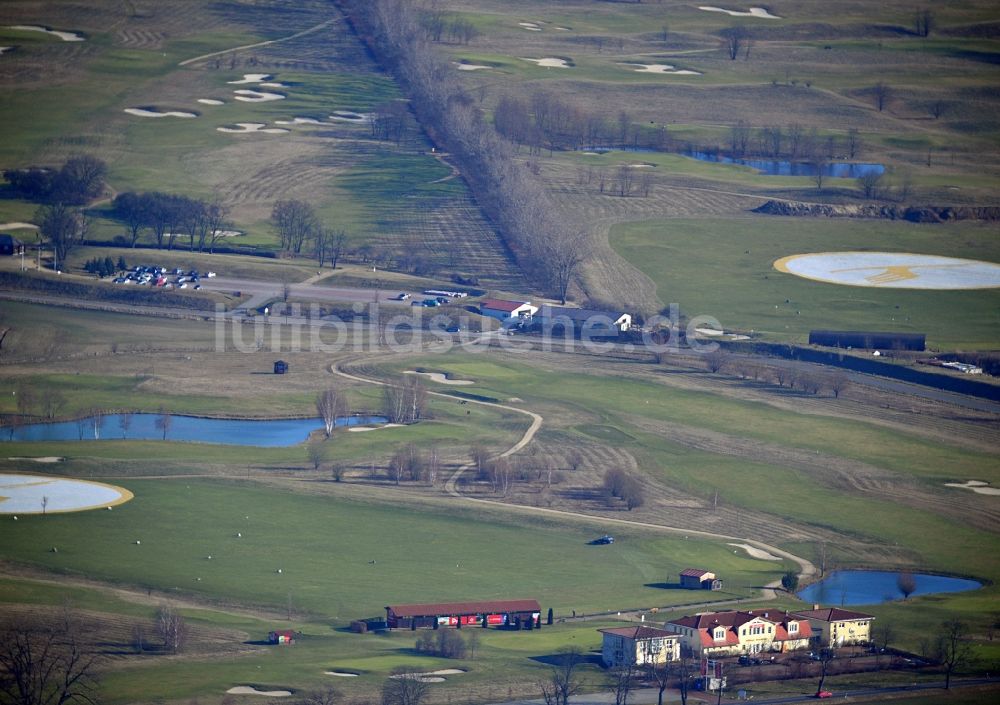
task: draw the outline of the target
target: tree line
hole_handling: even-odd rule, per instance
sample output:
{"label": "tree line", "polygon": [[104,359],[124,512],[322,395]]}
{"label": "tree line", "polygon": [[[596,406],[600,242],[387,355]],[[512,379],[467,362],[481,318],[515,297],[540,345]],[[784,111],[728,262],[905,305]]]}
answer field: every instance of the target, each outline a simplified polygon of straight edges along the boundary
{"label": "tree line", "polygon": [[555,210],[542,185],[525,165],[516,160],[516,146],[501,135],[485,117],[475,98],[466,91],[449,62],[437,55],[424,29],[421,9],[404,0],[339,0],[355,30],[379,61],[395,75],[409,96],[411,106],[433,142],[445,147],[465,178],[487,218],[495,227],[521,268],[538,284],[564,300],[580,266],[589,254],[588,241],[580,229]]}

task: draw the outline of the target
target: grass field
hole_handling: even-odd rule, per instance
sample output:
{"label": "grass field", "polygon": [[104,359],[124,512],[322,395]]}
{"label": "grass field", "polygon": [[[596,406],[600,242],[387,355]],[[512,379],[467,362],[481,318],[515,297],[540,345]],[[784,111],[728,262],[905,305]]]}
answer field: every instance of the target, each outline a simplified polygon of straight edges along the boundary
{"label": "grass field", "polygon": [[995,290],[945,291],[882,289],[818,283],[775,271],[772,262],[788,254],[849,250],[889,251],[940,254],[1000,263],[1000,254],[992,225],[954,224],[945,232],[933,225],[840,220],[747,217],[740,219],[682,219],[623,224],[612,230],[611,246],[656,282],[661,300],[678,303],[688,316],[713,315],[724,327],[755,332],[774,339],[793,339],[804,343],[811,329],[884,330],[927,333],[930,347],[963,348],[993,348],[1000,344],[996,334],[1000,327],[1000,294]]}

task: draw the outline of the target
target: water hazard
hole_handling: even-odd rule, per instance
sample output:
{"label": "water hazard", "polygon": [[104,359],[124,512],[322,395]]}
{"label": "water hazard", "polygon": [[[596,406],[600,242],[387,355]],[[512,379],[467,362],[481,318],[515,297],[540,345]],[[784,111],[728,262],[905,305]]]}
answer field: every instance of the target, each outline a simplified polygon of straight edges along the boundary
{"label": "water hazard", "polygon": [[[169,415],[165,430],[161,414],[134,413],[126,423],[122,414],[108,414],[99,418],[91,417],[69,422],[39,423],[15,426],[0,430],[0,441],[69,441],[92,440],[163,440],[266,447],[289,446],[304,442],[311,433],[323,427],[321,418],[256,420],[220,419],[175,415]],[[386,423],[387,418],[376,416],[351,416],[337,419],[337,427]]]}
{"label": "water hazard", "polygon": [[[844,570],[832,572],[824,579],[807,587],[798,593],[798,597],[807,602],[826,605],[862,605],[875,604],[902,599],[904,595],[900,587],[900,573],[896,572]],[[968,591],[980,588],[982,584],[976,580],[935,575],[912,573],[913,583],[911,596],[930,594]]]}

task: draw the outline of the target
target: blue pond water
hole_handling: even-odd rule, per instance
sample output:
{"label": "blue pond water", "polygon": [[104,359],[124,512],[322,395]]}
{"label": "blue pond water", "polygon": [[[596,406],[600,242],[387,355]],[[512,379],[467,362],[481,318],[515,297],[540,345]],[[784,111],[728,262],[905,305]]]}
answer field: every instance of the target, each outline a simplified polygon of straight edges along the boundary
{"label": "blue pond water", "polygon": [[[682,153],[683,155],[700,161],[733,164],[751,167],[765,175],[780,176],[814,176],[817,172],[816,166],[811,163],[782,160],[760,159],[736,159],[715,153],[696,151]],[[884,173],[884,165],[876,163],[863,163],[831,162],[824,165],[822,171],[825,176],[836,178],[857,178],[865,173],[873,171],[879,174]]]}
{"label": "blue pond water", "polygon": [[[812,584],[798,593],[798,597],[807,602],[828,605],[857,605],[876,604],[904,598],[898,586],[899,573],[895,572],[845,570],[832,572],[820,582]],[[916,589],[910,596],[929,594],[968,591],[983,587],[980,582],[968,579],[913,573]]]}
{"label": "blue pond water", "polygon": [[[212,419],[200,417],[172,415],[165,440],[266,447],[291,446],[305,441],[310,433],[322,427],[324,422],[319,418],[267,420]],[[96,435],[94,418],[65,422],[31,424],[14,429],[12,437],[10,429],[0,430],[0,441],[37,441],[120,440],[124,436],[130,440],[163,440],[163,430],[157,427],[158,414],[135,413],[127,431],[123,434],[119,414],[106,415],[101,419]],[[337,427],[387,422],[386,417],[370,416],[352,416],[337,419]]]}

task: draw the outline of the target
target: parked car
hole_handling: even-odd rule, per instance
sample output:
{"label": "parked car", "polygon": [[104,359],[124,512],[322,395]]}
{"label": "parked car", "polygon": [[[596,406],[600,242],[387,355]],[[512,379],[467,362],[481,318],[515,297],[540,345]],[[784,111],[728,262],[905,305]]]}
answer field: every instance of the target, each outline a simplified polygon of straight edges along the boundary
{"label": "parked car", "polygon": [[440,306],[440,302],[435,299],[425,299],[422,305],[425,307],[436,307]]}
{"label": "parked car", "polygon": [[393,299],[396,300],[401,301],[405,301],[411,298],[410,294],[406,293],[400,293]]}
{"label": "parked car", "polygon": [[832,692],[823,690],[816,693],[815,697],[821,699],[825,699],[834,697]]}
{"label": "parked car", "polygon": [[446,332],[449,333],[456,334],[462,331],[459,325],[453,325],[446,328]]}

